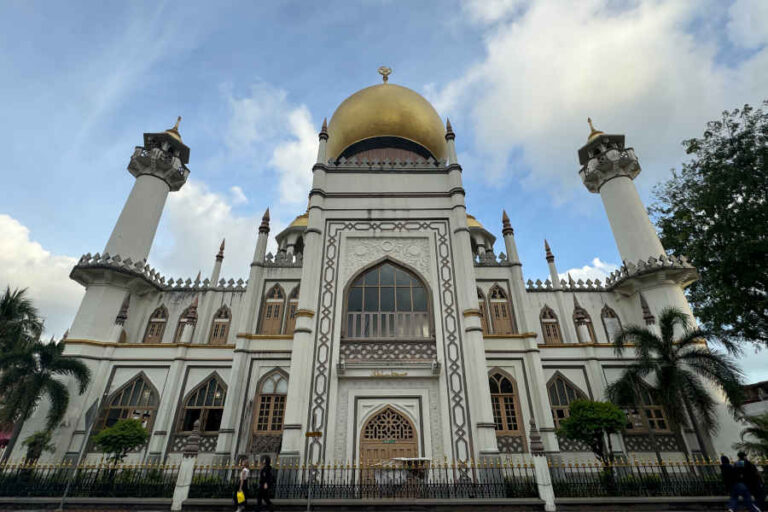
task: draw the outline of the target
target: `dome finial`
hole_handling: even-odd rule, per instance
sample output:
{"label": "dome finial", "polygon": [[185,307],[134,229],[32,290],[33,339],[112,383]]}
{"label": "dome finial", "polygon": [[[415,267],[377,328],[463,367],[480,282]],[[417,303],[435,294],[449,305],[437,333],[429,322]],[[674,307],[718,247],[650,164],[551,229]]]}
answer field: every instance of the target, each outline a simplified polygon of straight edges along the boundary
{"label": "dome finial", "polygon": [[175,125],[171,128],[167,129],[166,132],[167,133],[181,142],[182,141],[181,136],[179,130],[179,125],[182,118],[181,116],[178,116]]}
{"label": "dome finial", "polygon": [[588,137],[588,142],[592,141],[592,140],[598,136],[603,134],[604,132],[598,130],[594,128],[591,118],[592,117],[588,117],[588,122],[590,129],[590,133]]}
{"label": "dome finial", "polygon": [[390,67],[386,66],[380,66],[378,69],[378,73],[383,76],[382,77],[384,83],[387,83],[389,75],[392,73],[392,69]]}

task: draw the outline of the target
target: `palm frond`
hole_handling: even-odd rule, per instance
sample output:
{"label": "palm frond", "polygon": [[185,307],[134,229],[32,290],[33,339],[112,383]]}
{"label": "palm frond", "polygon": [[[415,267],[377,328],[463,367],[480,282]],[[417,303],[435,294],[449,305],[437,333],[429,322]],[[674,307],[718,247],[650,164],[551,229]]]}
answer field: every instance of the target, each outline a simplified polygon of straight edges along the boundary
{"label": "palm frond", "polygon": [[728,355],[711,352],[704,347],[694,347],[680,355],[680,361],[687,365],[690,369],[708,380],[723,391],[732,407],[738,410],[741,406],[744,399],[744,373],[735,361]]}
{"label": "palm frond", "polygon": [[50,406],[46,420],[48,429],[54,429],[65,415],[69,402],[69,393],[65,385],[53,378],[47,378],[43,384],[43,389],[49,398]]}
{"label": "palm frond", "polygon": [[60,356],[53,360],[49,365],[49,369],[53,374],[72,375],[76,380],[79,387],[79,394],[84,393],[88,386],[91,380],[91,370],[81,361],[70,357]]}
{"label": "palm frond", "polygon": [[650,358],[653,351],[658,350],[660,346],[660,340],[653,332],[646,328],[635,325],[629,325],[620,332],[614,339],[614,349],[617,355],[621,356],[626,347],[626,343],[633,343],[640,358],[645,359]]}
{"label": "palm frond", "polygon": [[664,344],[672,344],[674,341],[674,330],[677,325],[680,325],[685,331],[689,330],[690,317],[680,309],[675,307],[666,307],[659,313],[659,327],[661,335],[661,339]]}
{"label": "palm frond", "polygon": [[716,415],[716,403],[707,389],[703,385],[698,376],[689,372],[681,372],[681,380],[684,385],[681,388],[681,392],[684,398],[692,408],[695,416],[691,421],[698,422],[702,425],[705,432],[710,434],[716,432],[717,428]]}

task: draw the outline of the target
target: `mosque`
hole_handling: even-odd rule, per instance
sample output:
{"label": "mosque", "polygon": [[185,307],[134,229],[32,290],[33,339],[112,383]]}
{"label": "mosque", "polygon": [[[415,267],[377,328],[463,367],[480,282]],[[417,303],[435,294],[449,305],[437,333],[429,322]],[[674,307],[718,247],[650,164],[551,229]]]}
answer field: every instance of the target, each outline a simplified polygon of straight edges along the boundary
{"label": "mosque", "polygon": [[[100,459],[89,436],[125,417],[140,419],[151,434],[145,447],[130,455],[128,461],[178,462],[187,437],[199,431],[202,464],[270,454],[290,463],[376,462],[402,456],[454,461],[523,457],[529,450],[530,428],[540,431],[545,452],[570,458],[592,458],[587,447],[556,435],[571,401],[581,398],[604,400],[606,385],[618,377],[633,355],[618,358],[609,341],[626,324],[656,327],[656,317],[665,306],[676,306],[691,314],[683,290],[699,276],[684,257],[666,255],[633,182],[641,170],[635,150],[625,145],[625,136],[592,130],[577,156],[585,189],[601,197],[624,265],[604,282],[560,279],[553,251],[544,243],[549,279],[526,280],[507,212],[500,212],[502,241],[466,211],[462,167],[457,159],[453,129],[419,93],[388,81],[389,68],[382,68],[383,83],[362,89],[343,101],[320,131],[307,210],[276,236],[277,254],[266,253],[271,223],[268,209],[261,220],[247,282],[220,276],[226,246],[222,243],[209,278],[166,279],[147,261],[168,194],[182,189],[189,175],[190,148],[184,144],[178,125],[159,133],[146,133],[127,164],[135,182],[103,252],[82,255],[70,274],[86,291],[66,338],[66,353],[84,361],[92,371],[92,385],[81,395],[70,385],[72,399],[66,417],[53,436],[57,451],[43,456],[52,460]],[[691,422],[675,432],[664,411],[647,392],[641,408],[628,411],[628,431],[612,440],[616,453],[651,457],[650,429],[668,459],[702,452]],[[42,408],[23,427],[21,439],[41,428],[45,413]],[[708,454],[728,448],[732,437],[703,439]],[[12,457],[22,456],[20,442]]]}

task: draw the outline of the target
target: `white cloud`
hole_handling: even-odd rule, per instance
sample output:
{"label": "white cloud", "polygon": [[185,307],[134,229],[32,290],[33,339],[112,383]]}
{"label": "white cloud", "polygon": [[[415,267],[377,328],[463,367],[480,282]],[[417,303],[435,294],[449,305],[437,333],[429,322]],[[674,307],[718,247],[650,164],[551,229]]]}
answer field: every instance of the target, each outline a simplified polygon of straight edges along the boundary
{"label": "white cloud", "polygon": [[[464,7],[478,19],[497,20],[484,29],[485,57],[454,80],[429,95],[444,114],[467,119],[474,129],[473,153],[485,160],[485,177],[495,184],[515,173],[529,186],[545,187],[556,197],[566,199],[579,188],[577,150],[585,142],[588,131],[585,118],[591,116],[600,130],[627,135],[627,144],[636,148],[644,168],[643,183],[653,183],[684,157],[679,141],[702,133],[706,121],[717,118],[722,110],[746,103],[758,103],[765,93],[763,87],[768,77],[767,48],[728,68],[717,63],[718,51],[716,37],[695,36],[687,31],[704,10],[700,2],[640,0],[623,4],[605,0],[584,0],[577,5],[563,0],[542,0],[522,9],[515,3],[497,5],[497,12],[481,2],[467,2]],[[515,160],[515,167],[510,169],[511,157],[522,154],[522,160]]]}
{"label": "white cloud", "polygon": [[594,280],[599,278],[603,283],[612,271],[618,270],[619,266],[612,263],[605,262],[596,257],[592,260],[591,265],[585,265],[579,268],[572,268],[558,274],[559,278],[567,280],[569,274],[576,282],[580,279],[584,281],[588,279]]}
{"label": "white cloud", "polygon": [[268,162],[271,169],[278,174],[279,180],[280,202],[296,204],[306,201],[312,179],[311,168],[316,156],[317,148],[317,131],[306,105],[295,105],[288,102],[286,92],[264,83],[258,83],[251,86],[250,97],[235,97],[230,90],[228,100],[231,111],[228,142],[231,153],[252,156],[267,153],[272,154]]}
{"label": "white cloud", "polygon": [[230,186],[230,192],[232,203],[237,205],[240,204],[248,203],[248,199],[240,186]]}
{"label": "white cloud", "polygon": [[729,39],[734,43],[742,47],[749,48],[755,48],[768,43],[768,3],[764,0],[738,0],[731,5],[728,12],[729,18],[727,26]]}
{"label": "white cloud", "polygon": [[466,0],[462,6],[464,11],[468,13],[473,21],[484,23],[493,23],[505,18],[519,11],[527,2],[524,0]]}
{"label": "white cloud", "polygon": [[[236,215],[232,210],[233,200],[227,196],[211,191],[206,184],[190,179],[180,191],[170,195],[161,224],[160,231],[149,262],[168,278],[194,278],[199,270],[204,278],[209,277],[222,239],[226,239],[226,248],[221,277],[228,279],[247,278],[262,214],[247,216]],[[270,245],[268,250],[275,251],[273,235],[283,228],[285,224],[277,220],[271,222]]]}
{"label": "white cloud", "polygon": [[69,327],[85,290],[80,285],[69,279],[69,274],[77,259],[69,256],[53,254],[31,239],[29,229],[9,215],[0,214],[0,285],[3,293],[7,285],[12,289],[25,288],[45,322],[46,336],[52,335],[59,339]]}

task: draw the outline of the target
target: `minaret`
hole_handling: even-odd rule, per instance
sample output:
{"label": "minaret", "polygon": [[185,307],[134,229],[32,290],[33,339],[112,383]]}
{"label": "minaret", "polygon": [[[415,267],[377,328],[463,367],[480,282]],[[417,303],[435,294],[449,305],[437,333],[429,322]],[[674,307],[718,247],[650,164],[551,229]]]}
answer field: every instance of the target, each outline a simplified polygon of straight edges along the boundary
{"label": "minaret", "polygon": [[329,137],[328,132],[327,122],[327,118],[324,118],[320,133],[318,134],[319,140],[317,158],[316,163],[321,164],[327,163],[326,162],[327,157],[326,153],[327,143]]}
{"label": "minaret", "polygon": [[591,119],[587,119],[591,130],[586,144],[578,151],[579,161],[582,167],[579,173],[584,184],[590,192],[599,193],[602,199],[620,255],[623,261],[636,264],[638,260],[646,260],[650,257],[660,258],[664,250],[633,182],[641,169],[633,148],[625,148],[625,135],[608,135],[594,128]]}
{"label": "minaret", "polygon": [[[180,116],[173,127],[161,133],[144,133],[144,146],[136,147],[128,165],[128,170],[136,179],[134,184],[104,250],[112,258],[119,256],[124,263],[129,259],[133,265],[147,260],[169,191],[178,191],[185,184],[190,171],[187,167],[190,149],[182,141],[178,128]],[[86,290],[70,329],[71,339],[84,339],[100,341],[114,340],[114,320],[121,310],[129,287],[123,279],[115,279],[112,268],[98,269],[76,266],[71,275],[73,279],[85,286]]]}
{"label": "minaret", "polygon": [[445,138],[447,143],[448,149],[448,164],[454,164],[458,163],[458,161],[455,146],[455,134],[453,131],[452,126],[448,118],[446,121],[446,129]]}
{"label": "minaret", "polygon": [[252,263],[263,263],[265,257],[268,240],[268,236],[270,231],[270,225],[269,227],[270,219],[269,208],[267,208],[262,218],[262,220],[258,230],[257,244],[255,249]]}
{"label": "minaret", "polygon": [[130,257],[134,262],[144,260],[148,257],[166,200],[169,192],[179,190],[186,182],[189,172],[186,166],[189,160],[189,149],[182,141],[178,128],[181,116],[173,127],[161,133],[144,133],[144,147],[136,147],[128,166],[128,171],[137,178],[103,252],[113,256],[118,255],[124,260]]}
{"label": "minaret", "polygon": [[553,288],[557,290],[561,288],[561,285],[557,270],[555,263],[555,258],[548,243],[546,239],[544,241],[546,260],[548,264],[550,275],[550,279],[552,283]]}
{"label": "minaret", "polygon": [[224,258],[225,239],[223,239],[220,246],[219,251],[216,256],[214,265],[210,280],[211,286],[215,287],[220,277],[222,263]]}

